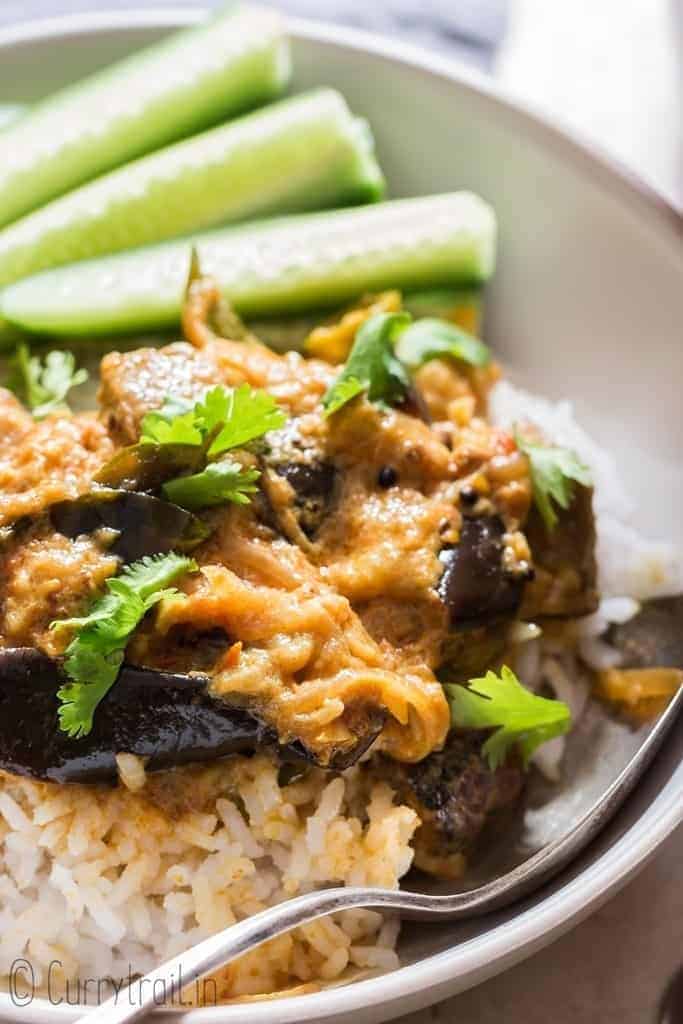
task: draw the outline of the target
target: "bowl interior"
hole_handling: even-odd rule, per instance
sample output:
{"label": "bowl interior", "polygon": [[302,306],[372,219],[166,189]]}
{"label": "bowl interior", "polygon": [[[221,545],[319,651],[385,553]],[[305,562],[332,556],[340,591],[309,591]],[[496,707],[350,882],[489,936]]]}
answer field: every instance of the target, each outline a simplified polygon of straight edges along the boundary
{"label": "bowl interior", "polygon": [[[437,62],[403,59],[398,47],[371,46],[352,33],[294,25],[296,90],[323,83],[340,87],[355,110],[370,119],[393,196],[473,188],[494,203],[500,222],[500,267],[487,304],[486,337],[516,377],[545,394],[571,397],[581,420],[616,457],[626,485],[636,500],[636,523],[654,535],[683,542],[682,498],[683,416],[678,392],[683,375],[683,254],[680,226],[675,214],[558,133],[453,74]],[[352,1012],[358,1022],[371,1011],[374,1022],[473,983],[532,951],[597,904],[653,851],[681,815],[683,725],[678,727],[636,793],[596,843],[560,878],[517,907],[467,924],[405,928],[401,947],[406,967],[393,976],[278,1005],[277,1014],[264,1005],[195,1012],[191,1016],[234,1021],[328,1019]],[[160,12],[137,16],[104,16],[0,43],[0,102],[31,102],[56,87],[154,40],[194,15]],[[590,787],[616,770],[611,758],[634,738],[589,722],[579,750],[591,752],[591,770],[576,774],[571,798],[588,800]],[[32,1017],[50,1019],[57,1011],[45,1006]],[[11,1017],[15,1011],[0,1001],[0,1011]]]}

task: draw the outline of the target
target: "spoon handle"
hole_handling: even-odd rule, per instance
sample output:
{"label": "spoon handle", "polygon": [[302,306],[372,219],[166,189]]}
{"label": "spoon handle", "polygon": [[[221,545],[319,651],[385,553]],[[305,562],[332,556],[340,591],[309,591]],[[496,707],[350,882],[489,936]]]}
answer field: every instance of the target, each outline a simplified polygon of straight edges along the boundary
{"label": "spoon handle", "polygon": [[337,887],[310,892],[265,910],[225,929],[165,963],[126,988],[119,991],[100,1006],[86,1011],[75,1024],[124,1024],[135,1020],[158,1005],[187,1006],[182,1000],[182,990],[204,976],[224,966],[268,940],[325,915],[347,909],[372,908],[409,912],[414,905],[424,906],[425,897],[407,892],[365,888]]}

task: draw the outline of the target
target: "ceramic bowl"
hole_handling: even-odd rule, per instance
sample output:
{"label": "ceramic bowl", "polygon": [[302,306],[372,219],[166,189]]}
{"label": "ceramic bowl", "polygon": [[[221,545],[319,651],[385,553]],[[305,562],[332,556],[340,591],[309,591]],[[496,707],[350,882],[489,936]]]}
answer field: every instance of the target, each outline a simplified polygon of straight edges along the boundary
{"label": "ceramic bowl", "polygon": [[[639,524],[654,534],[683,542],[683,402],[683,254],[681,217],[656,194],[588,148],[500,94],[490,83],[443,59],[388,41],[327,25],[292,21],[297,89],[325,83],[342,89],[354,109],[371,120],[393,195],[411,195],[471,187],[496,207],[500,223],[500,266],[488,300],[486,337],[516,376],[549,395],[571,397],[582,420],[619,459],[625,482],[636,500]],[[507,910],[466,924],[404,927],[401,948],[403,967],[393,973],[307,996],[186,1012],[187,1024],[298,1024],[308,1021],[379,1022],[447,997],[498,973],[547,944],[602,904],[645,863],[683,816],[682,721],[624,809],[576,864],[530,899]],[[0,100],[26,102],[197,19],[197,12],[177,9],[89,15],[30,24],[0,33]],[[27,1011],[0,995],[0,1017],[43,1024],[72,1020],[75,1009],[36,1001]]]}

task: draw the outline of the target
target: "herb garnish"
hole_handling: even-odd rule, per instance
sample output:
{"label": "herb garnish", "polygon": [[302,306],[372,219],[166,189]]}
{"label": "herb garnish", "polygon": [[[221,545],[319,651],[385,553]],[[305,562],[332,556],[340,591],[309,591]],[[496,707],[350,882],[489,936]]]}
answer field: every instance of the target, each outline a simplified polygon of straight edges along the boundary
{"label": "herb garnish", "polygon": [[207,392],[202,400],[193,404],[169,397],[159,410],[148,413],[142,420],[140,443],[206,445],[208,458],[212,458],[238,447],[242,447],[284,424],[285,417],[273,398],[265,391],[253,389],[246,383],[235,389],[228,389],[219,385]]}
{"label": "herb garnish", "polygon": [[189,476],[176,477],[163,485],[162,492],[167,499],[189,510],[230,502],[245,504],[249,501],[248,494],[255,492],[260,473],[256,468],[244,468],[232,460],[214,461],[234,449],[244,447],[285,424],[285,416],[269,394],[245,384],[234,390],[218,386],[208,391],[202,400],[192,404],[175,399],[167,399],[161,409],[147,414],[142,421],[140,445],[183,445],[198,448],[197,468],[203,465],[203,469]]}
{"label": "herb garnish", "polygon": [[535,750],[545,742],[568,731],[571,725],[570,708],[562,701],[537,696],[522,686],[515,674],[509,667],[503,666],[500,677],[490,670],[483,678],[471,679],[466,686],[447,684],[445,689],[451,705],[452,724],[456,727],[467,729],[496,729],[482,747],[492,771],[503,763],[512,747],[518,747],[526,767]]}
{"label": "herb garnish", "polygon": [[29,407],[36,419],[42,418],[52,412],[67,409],[66,399],[68,392],[88,379],[87,371],[83,368],[77,369],[74,355],[70,352],[56,350],[48,352],[42,359],[38,356],[32,356],[27,345],[22,342],[18,346],[11,363],[12,373],[6,385]]}
{"label": "herb garnish", "polygon": [[96,600],[86,616],[53,622],[51,629],[76,631],[65,652],[65,669],[70,681],[58,691],[60,728],[74,739],[85,736],[91,731],[95,710],[117,679],[131,635],[151,608],[163,600],[182,596],[171,585],[182,576],[197,569],[197,564],[190,558],[170,553],[142,559],[123,568],[118,576],[107,581],[107,593]]}
{"label": "herb garnish", "polygon": [[447,321],[436,318],[425,318],[410,325],[401,335],[396,346],[396,355],[410,370],[416,370],[427,362],[437,358],[454,358],[478,367],[486,366],[490,361],[490,353],[488,347],[476,337],[458,326]]}
{"label": "herb garnish", "polygon": [[410,387],[410,374],[430,360],[445,357],[456,358],[476,366],[484,366],[491,360],[488,348],[479,340],[453,324],[434,318],[427,318],[416,322],[406,313],[380,313],[369,318],[358,331],[346,365],[323,397],[323,406],[328,417],[359,395],[366,393],[369,400],[383,409],[400,402],[406,395]]}
{"label": "herb garnish", "polygon": [[561,509],[568,509],[573,498],[575,481],[587,487],[592,485],[591,471],[572,450],[557,446],[547,446],[524,439],[516,428],[514,434],[517,448],[529,458],[534,500],[548,531],[552,531],[558,522],[558,516],[553,504],[553,500]]}
{"label": "herb garnish", "polygon": [[410,380],[406,370],[394,353],[394,345],[400,333],[410,322],[410,315],[403,313],[381,313],[369,318],[359,329],[347,361],[342,371],[323,397],[323,405],[327,416],[331,415],[356,396],[366,392],[370,401],[384,408],[401,400],[408,391]]}
{"label": "herb garnish", "polygon": [[202,472],[188,476],[179,477],[166,483],[162,489],[164,497],[169,501],[190,511],[206,508],[230,502],[238,504],[249,504],[248,495],[258,490],[256,485],[261,473],[255,468],[245,468],[230,459],[208,464]]}

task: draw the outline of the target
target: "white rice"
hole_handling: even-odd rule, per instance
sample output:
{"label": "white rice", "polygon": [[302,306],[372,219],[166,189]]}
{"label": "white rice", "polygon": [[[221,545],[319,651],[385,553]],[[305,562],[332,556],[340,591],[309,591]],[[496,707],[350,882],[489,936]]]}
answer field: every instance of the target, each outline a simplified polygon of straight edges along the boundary
{"label": "white rice", "polygon": [[[238,759],[187,774],[186,798],[191,804],[195,796],[205,804],[203,810],[162,811],[136,792],[74,786],[56,787],[0,774],[0,974],[7,984],[14,963],[23,956],[30,962],[37,989],[48,987],[52,999],[82,995],[85,978],[114,979],[119,985],[213,933],[284,898],[332,882],[396,887],[413,860],[410,842],[419,820],[412,810],[394,804],[394,793],[386,783],[376,783],[369,793],[361,787],[360,774],[353,770],[333,779],[314,771],[299,782],[280,787],[276,765],[266,756]],[[186,992],[185,999],[223,1000],[272,993],[289,986],[327,983],[347,975],[350,970],[387,970],[396,967],[397,922],[372,912],[345,912],[307,926],[274,941],[225,970],[208,986]],[[140,767],[126,758],[124,778],[138,788]],[[109,993],[90,987],[91,1000]]]}

